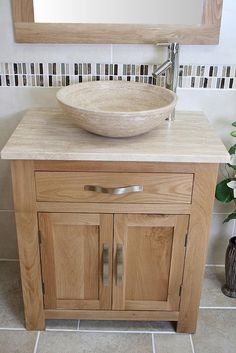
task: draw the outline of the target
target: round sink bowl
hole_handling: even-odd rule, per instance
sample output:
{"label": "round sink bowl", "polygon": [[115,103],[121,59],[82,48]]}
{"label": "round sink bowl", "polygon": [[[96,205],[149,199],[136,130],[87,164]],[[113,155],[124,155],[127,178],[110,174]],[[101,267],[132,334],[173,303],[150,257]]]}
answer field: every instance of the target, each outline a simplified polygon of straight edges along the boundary
{"label": "round sink bowl", "polygon": [[68,86],[59,90],[57,94],[57,98],[68,118],[72,118],[75,123],[81,128],[93,133],[104,136],[113,137],[126,137],[139,135],[149,131],[156,127],[169,116],[174,109],[176,104],[176,94],[168,89],[148,84],[123,81],[93,81]]}

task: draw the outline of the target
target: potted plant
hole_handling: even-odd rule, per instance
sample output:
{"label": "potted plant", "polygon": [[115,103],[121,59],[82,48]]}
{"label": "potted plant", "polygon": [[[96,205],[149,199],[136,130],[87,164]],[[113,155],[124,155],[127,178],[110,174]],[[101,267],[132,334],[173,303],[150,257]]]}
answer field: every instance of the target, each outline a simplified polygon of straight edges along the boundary
{"label": "potted plant", "polygon": [[[230,147],[229,151],[231,158],[229,163],[225,165],[225,179],[218,183],[216,187],[216,191],[215,195],[217,200],[224,203],[234,202],[235,206],[235,210],[230,214],[226,218],[223,223],[225,223],[235,219],[236,221],[236,143]],[[226,295],[230,297],[236,298],[236,235],[230,238],[228,246],[226,251],[225,262],[225,266],[226,284],[222,288],[222,292]],[[236,137],[236,131],[232,131],[231,134],[232,137]],[[231,125],[236,128],[236,121]]]}

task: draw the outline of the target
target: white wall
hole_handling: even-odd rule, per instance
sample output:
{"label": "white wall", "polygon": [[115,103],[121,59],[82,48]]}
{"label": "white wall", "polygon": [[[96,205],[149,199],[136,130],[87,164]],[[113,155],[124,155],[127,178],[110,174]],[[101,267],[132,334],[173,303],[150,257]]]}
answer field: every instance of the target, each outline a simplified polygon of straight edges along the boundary
{"label": "white wall", "polygon": [[[18,44],[14,43],[11,15],[10,0],[0,0],[0,22],[1,26],[0,37],[0,62],[90,62],[109,63],[113,62],[120,63],[156,63],[163,59],[163,54],[159,55],[156,47],[149,45],[42,45]],[[178,89],[179,100],[177,108],[185,110],[201,110],[205,111],[219,136],[221,136],[226,145],[230,145],[233,141],[229,136],[230,122],[236,120],[236,90]],[[56,88],[12,88],[0,87],[0,148],[4,144],[27,108],[43,106],[53,106],[57,105],[55,97]],[[236,64],[236,0],[224,0],[224,6],[220,46],[182,46],[180,62],[186,64]],[[9,165],[7,161],[0,161],[0,257],[13,258],[17,256],[13,219],[13,208],[11,196]],[[231,236],[234,231],[234,222],[222,226],[222,219],[232,206],[226,206],[216,203],[214,211],[208,259],[208,263],[222,264],[224,260],[224,253],[227,242],[227,236]]]}

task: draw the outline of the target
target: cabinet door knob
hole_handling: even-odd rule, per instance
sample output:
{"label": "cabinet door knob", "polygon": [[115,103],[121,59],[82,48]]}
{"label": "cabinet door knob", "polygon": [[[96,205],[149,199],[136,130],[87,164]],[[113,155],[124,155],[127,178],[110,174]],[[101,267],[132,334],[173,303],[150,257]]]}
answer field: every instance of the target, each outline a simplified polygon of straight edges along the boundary
{"label": "cabinet door knob", "polygon": [[109,285],[109,248],[107,244],[105,244],[103,245],[102,262],[102,275],[103,285],[104,287],[108,287]]}
{"label": "cabinet door knob", "polygon": [[123,284],[123,271],[124,273],[123,265],[124,261],[123,256],[123,246],[121,244],[117,244],[116,261],[116,283],[118,287],[122,286]]}
{"label": "cabinet door knob", "polygon": [[122,187],[112,188],[108,188],[97,185],[85,185],[84,188],[85,191],[93,191],[99,193],[104,193],[116,195],[128,194],[129,193],[142,192],[143,190],[143,186],[139,185],[134,185]]}

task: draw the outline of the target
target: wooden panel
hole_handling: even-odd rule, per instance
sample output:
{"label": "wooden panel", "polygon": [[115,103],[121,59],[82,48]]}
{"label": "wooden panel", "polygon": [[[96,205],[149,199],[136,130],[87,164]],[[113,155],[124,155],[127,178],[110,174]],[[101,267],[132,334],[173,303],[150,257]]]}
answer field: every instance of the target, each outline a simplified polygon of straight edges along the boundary
{"label": "wooden panel", "polygon": [[[128,44],[133,43],[137,43],[154,44],[164,42],[178,42],[181,44],[218,44],[219,40],[220,21],[222,9],[223,0],[204,0],[203,15],[202,25],[158,25],[100,24],[68,24],[27,23],[24,17],[15,17],[15,38],[17,42],[40,43],[124,43]],[[13,7],[14,13],[23,12],[25,8],[31,7],[32,0],[13,0]],[[32,21],[30,16],[30,22]]]}
{"label": "wooden panel", "polygon": [[125,286],[126,288],[126,301],[167,301],[169,275],[171,260],[171,253],[173,237],[173,227],[154,227],[150,225],[140,227],[140,225],[134,226],[129,224],[129,228],[127,240],[126,255],[126,265],[127,269]]}
{"label": "wooden panel", "polygon": [[46,319],[72,319],[91,320],[92,317],[95,320],[131,320],[136,321],[140,320],[151,321],[159,321],[157,320],[166,321],[177,321],[179,314],[177,311],[118,311],[106,310],[108,311],[98,310],[91,311],[87,310],[61,310],[45,310],[45,315]]}
{"label": "wooden panel", "polygon": [[[76,202],[107,202],[126,203],[124,202],[135,203],[191,203],[191,198],[193,179],[193,174],[157,173],[105,173],[67,172],[35,172],[37,200],[41,201]],[[139,192],[122,195],[114,195],[83,190],[85,185],[95,185],[107,188],[112,188],[123,187],[131,185],[139,185],[143,186],[143,191]]]}
{"label": "wooden panel", "polygon": [[222,13],[223,1],[221,0],[204,0],[204,6],[203,10],[202,23],[205,25],[217,25],[220,27]]}
{"label": "wooden panel", "polygon": [[209,229],[210,227],[212,210],[213,206],[218,165],[210,165],[198,164],[198,170],[195,175],[195,180],[193,192],[193,207],[190,219],[188,241],[185,263],[181,300],[179,321],[177,327],[177,332],[195,332],[196,328],[197,319],[200,300],[205,261],[207,250]]}
{"label": "wooden panel", "polygon": [[[188,224],[188,216],[180,215],[181,216],[141,215],[122,214],[120,215],[115,215],[114,228],[114,249],[113,266],[114,270],[113,275],[113,310],[178,310],[180,301],[179,292],[182,279],[185,250],[185,240]],[[124,272],[122,285],[116,284],[116,267],[117,255],[116,255],[118,244],[123,245],[124,259]]]}
{"label": "wooden panel", "polygon": [[38,23],[25,23],[15,22],[15,41],[21,43],[82,43],[86,44],[90,43],[111,44],[153,44],[160,43],[177,42],[184,45],[190,44],[207,45],[219,44],[219,33],[220,27],[218,24],[197,26],[193,25],[161,25],[157,26],[145,25],[120,25],[84,24]]}
{"label": "wooden panel", "polygon": [[118,173],[129,172],[138,173],[142,172],[153,173],[157,172],[166,173],[193,173],[197,167],[197,163],[178,163],[170,162],[172,163],[157,162],[118,162],[88,161],[61,161],[36,160],[34,162],[35,170],[38,171],[76,172],[120,172]]}
{"label": "wooden panel", "polygon": [[39,249],[38,240],[38,231],[37,216],[35,204],[35,193],[33,167],[33,163],[30,161],[15,161],[11,163],[12,171],[12,176],[14,200],[16,219],[17,233],[22,285],[25,316],[25,322],[27,330],[43,330],[45,326],[43,306],[42,285]]}
{"label": "wooden panel", "polygon": [[[106,309],[110,307],[111,303],[111,285],[107,287],[103,287],[101,276],[102,248],[105,243],[108,245],[111,253],[112,249],[112,225],[113,215],[81,214],[40,213],[39,219],[42,241],[41,247],[43,276],[45,285],[45,308],[64,308],[93,309]],[[111,284],[111,254],[110,257],[110,279],[109,283]]]}
{"label": "wooden panel", "polygon": [[46,202],[37,202],[36,206],[38,211],[43,212],[82,212],[89,213],[93,212],[98,213],[125,213],[158,214],[190,214],[192,206],[191,204],[137,204],[129,203],[125,204],[94,203],[68,203]]}
{"label": "wooden panel", "polygon": [[27,23],[34,22],[34,9],[33,0],[12,0],[13,4],[12,9],[13,7],[13,14],[14,22],[23,22]]}

